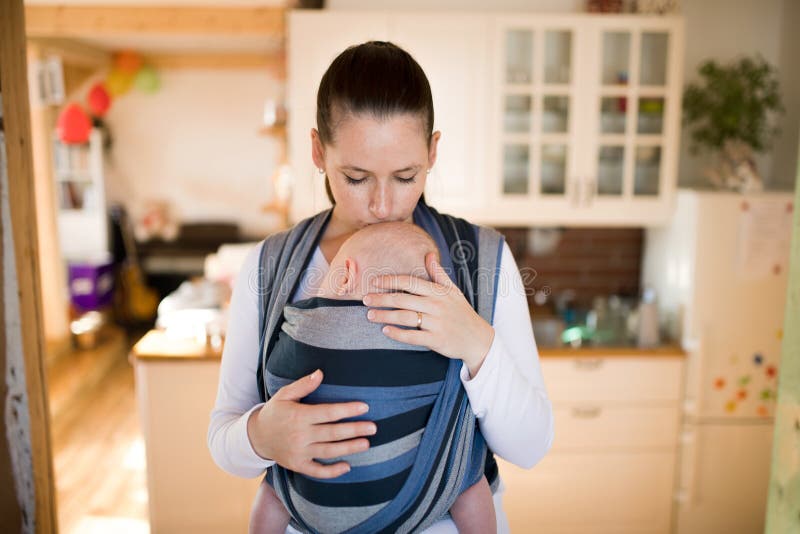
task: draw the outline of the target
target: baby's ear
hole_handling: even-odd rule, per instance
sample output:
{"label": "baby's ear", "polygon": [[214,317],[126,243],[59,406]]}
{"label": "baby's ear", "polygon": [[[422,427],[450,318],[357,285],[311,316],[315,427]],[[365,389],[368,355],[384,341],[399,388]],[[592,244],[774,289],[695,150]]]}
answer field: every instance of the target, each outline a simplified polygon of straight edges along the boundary
{"label": "baby's ear", "polygon": [[347,257],[344,262],[344,271],[341,279],[341,283],[337,289],[337,293],[340,295],[352,294],[356,288],[358,269],[355,259]]}

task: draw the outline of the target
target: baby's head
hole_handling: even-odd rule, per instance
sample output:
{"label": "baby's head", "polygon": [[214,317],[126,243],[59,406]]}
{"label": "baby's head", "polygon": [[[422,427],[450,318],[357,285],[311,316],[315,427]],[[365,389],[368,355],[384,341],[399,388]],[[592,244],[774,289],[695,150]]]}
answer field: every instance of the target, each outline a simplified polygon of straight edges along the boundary
{"label": "baby's head", "polygon": [[425,258],[428,253],[435,252],[438,262],[438,250],[432,238],[421,228],[411,223],[403,222],[387,222],[369,225],[350,236],[342,245],[334,258],[319,290],[319,296],[342,299],[360,299],[369,292],[378,292],[369,282],[378,276],[390,274],[412,275],[430,281],[425,264]]}

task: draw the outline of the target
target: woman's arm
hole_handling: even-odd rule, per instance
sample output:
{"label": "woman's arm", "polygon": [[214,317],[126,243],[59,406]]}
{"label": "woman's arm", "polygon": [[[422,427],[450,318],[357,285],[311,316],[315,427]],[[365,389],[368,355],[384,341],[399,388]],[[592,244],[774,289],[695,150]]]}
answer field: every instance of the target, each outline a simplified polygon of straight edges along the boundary
{"label": "woman's arm", "polygon": [[[505,459],[522,467],[530,467],[536,464],[549,449],[553,438],[553,416],[542,378],[523,283],[508,246],[504,242],[493,327],[478,315],[436,260],[432,252],[425,257],[431,282],[409,275],[385,275],[373,281],[375,288],[394,291],[371,293],[364,297],[364,303],[371,308],[367,315],[371,321],[385,324],[382,330],[387,336],[401,342],[428,347],[444,356],[463,360],[461,377],[484,436],[491,449]],[[471,368],[476,375],[470,379]]]}
{"label": "woman's arm", "polygon": [[479,371],[475,377],[470,377],[466,364],[462,367],[461,378],[484,437],[492,451],[508,461],[525,468],[531,468],[546,454],[552,443],[554,433],[552,409],[543,380],[527,302],[521,277],[508,245],[504,242],[493,323],[495,336]]}
{"label": "woman's arm", "polygon": [[251,412],[262,406],[259,395],[256,378],[259,344],[258,305],[259,301],[254,278],[258,270],[260,244],[248,254],[236,279],[231,300],[216,401],[210,417],[207,440],[212,457],[219,467],[236,476],[251,478],[258,476],[274,462],[260,457],[254,450],[248,437],[247,424]]}

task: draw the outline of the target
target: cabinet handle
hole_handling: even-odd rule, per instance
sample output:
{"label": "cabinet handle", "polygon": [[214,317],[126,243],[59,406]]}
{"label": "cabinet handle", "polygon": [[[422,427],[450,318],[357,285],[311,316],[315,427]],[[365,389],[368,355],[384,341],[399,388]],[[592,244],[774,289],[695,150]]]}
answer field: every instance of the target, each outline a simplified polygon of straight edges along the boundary
{"label": "cabinet handle", "polygon": [[587,359],[583,359],[578,359],[574,360],[575,365],[577,369],[590,371],[599,369],[603,364],[603,358]]}
{"label": "cabinet handle", "polygon": [[572,410],[573,417],[583,419],[592,419],[596,418],[600,415],[602,411],[601,407],[574,407]]}
{"label": "cabinet handle", "polygon": [[689,502],[694,503],[697,490],[697,472],[699,460],[698,456],[699,452],[695,432],[691,430],[684,430],[680,436],[681,449],[679,471],[679,482],[675,496],[675,499],[679,502]]}

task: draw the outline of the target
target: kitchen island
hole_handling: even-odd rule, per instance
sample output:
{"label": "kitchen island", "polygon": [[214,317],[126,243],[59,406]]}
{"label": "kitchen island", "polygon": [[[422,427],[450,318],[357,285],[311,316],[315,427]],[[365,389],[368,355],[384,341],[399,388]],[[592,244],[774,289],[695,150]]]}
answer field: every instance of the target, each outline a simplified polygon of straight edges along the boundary
{"label": "kitchen island", "polygon": [[146,448],[150,525],[151,533],[196,533],[247,532],[250,507],[260,479],[243,479],[227,474],[213,462],[206,444],[209,416],[216,398],[221,351],[192,339],[170,337],[162,331],[151,330],[132,349],[131,356],[135,369],[136,396]]}

